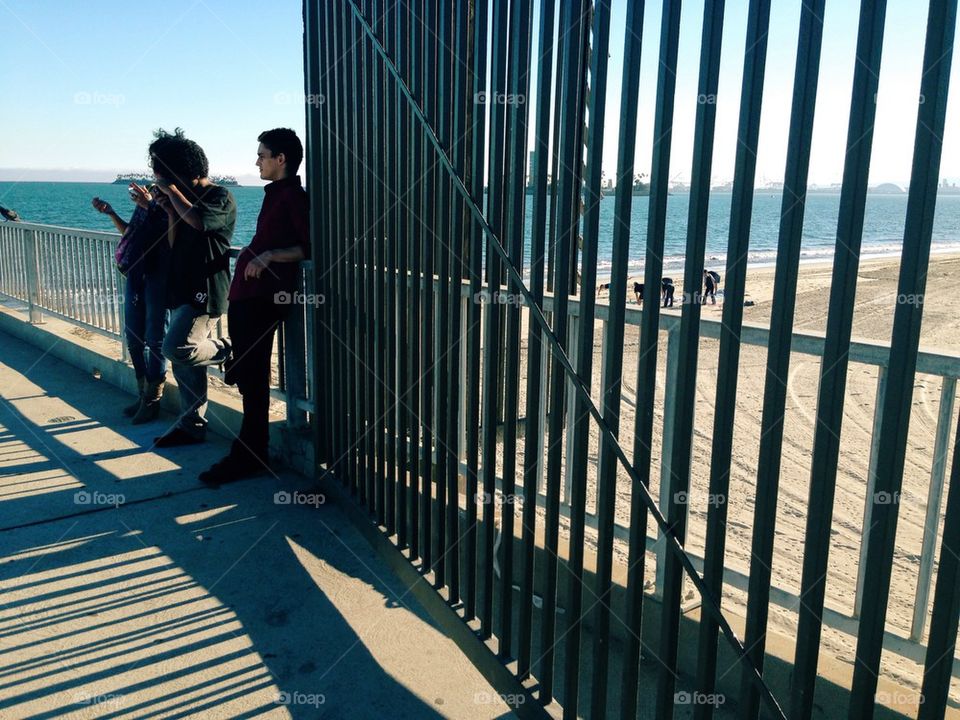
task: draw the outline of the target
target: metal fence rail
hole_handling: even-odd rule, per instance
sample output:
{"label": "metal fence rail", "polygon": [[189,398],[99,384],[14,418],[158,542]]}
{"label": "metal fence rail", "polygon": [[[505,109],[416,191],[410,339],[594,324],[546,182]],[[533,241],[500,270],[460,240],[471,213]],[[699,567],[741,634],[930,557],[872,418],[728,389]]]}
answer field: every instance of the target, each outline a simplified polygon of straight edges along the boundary
{"label": "metal fence rail", "polygon": [[[330,428],[328,466],[406,553],[506,660],[518,658],[517,677],[535,676],[543,704],[559,700],[565,717],[608,716],[612,547],[625,540],[629,557],[619,717],[636,716],[649,517],[662,538],[655,546],[663,622],[655,653],[658,661],[657,718],[671,718],[677,685],[681,583],[692,583],[702,602],[696,690],[709,696],[716,684],[718,632],[739,658],[742,717],[772,716],[810,718],[824,616],[822,575],[827,565],[839,449],[826,431],[839,434],[849,362],[880,368],[864,527],[859,638],[849,717],[870,717],[874,707],[898,508],[876,500],[901,488],[913,378],[919,371],[943,377],[936,454],[947,449],[959,358],[919,352],[920,304],[897,306],[891,346],[850,341],[873,107],[885,11],[883,0],[863,0],[849,129],[831,307],[825,336],[794,333],[795,286],[820,59],[823,0],[804,4],[801,15],[771,327],[743,324],[743,305],[771,2],[750,0],[722,323],[701,321],[697,303],[683,303],[680,318],[662,315],[655,301],[639,309],[595,305],[598,223],[610,32],[610,0],[306,0],[306,91],[324,101],[308,106],[308,179],[312,197],[317,289],[329,300],[316,315],[318,397]],[[750,575],[741,579],[724,567],[725,507],[708,507],[706,557],[684,551],[688,507],[676,495],[689,487],[698,344],[703,336],[720,339],[709,492],[728,492],[741,347],[753,344],[768,348]],[[797,679],[788,698],[775,698],[762,677],[768,606],[783,596],[770,574],[783,446],[784,378],[798,352],[823,357],[801,597],[813,593],[800,618],[806,633],[796,652]],[[900,294],[922,296],[929,250],[957,0],[931,0],[904,248]],[[663,0],[645,265],[645,287],[660,286],[680,24],[680,0]],[[627,0],[623,76],[613,88],[621,104],[611,298],[625,296],[636,126],[643,2]],[[959,541],[951,529],[944,538],[932,616],[940,655],[928,654],[921,716],[934,718],[946,705],[959,614],[950,597],[959,570],[945,555]],[[700,103],[696,124],[684,287],[699,287],[703,263],[715,110]],[[933,468],[913,636],[923,637],[945,470],[942,459]],[[640,346],[632,456],[621,446],[619,421],[624,328],[639,326]],[[708,97],[718,84],[724,2],[705,2],[699,90]],[[659,344],[665,332],[668,357],[658,503],[650,494]],[[736,637],[718,602],[725,581],[747,588],[747,643]],[[534,123],[533,218],[526,257],[524,164],[530,122]],[[588,431],[600,436],[596,510],[587,511]],[[583,566],[585,530],[598,531],[598,571],[588,584]],[[617,477],[632,486],[629,523],[615,523]],[[519,393],[521,359],[527,364],[522,468]],[[597,321],[605,339],[599,384],[592,365]],[[960,502],[951,484],[946,524],[959,522]],[[580,697],[580,678],[588,659],[593,668],[588,700]],[[569,524],[567,561],[559,560],[561,517]],[[583,621],[593,623],[593,646],[581,648]],[[695,718],[710,718],[714,707],[696,705]]]}
{"label": "metal fence rail", "polygon": [[[939,524],[943,514],[943,499],[951,424],[954,417],[957,382],[960,377],[960,354],[919,350],[916,373],[940,384],[932,465],[923,520],[915,519],[924,526],[921,561],[916,580],[909,639],[920,643],[925,632],[930,608],[929,598],[934,576],[934,551],[939,539]],[[874,410],[872,425],[879,428],[882,417],[891,344],[851,340],[846,347],[845,360],[848,366],[876,368],[877,381],[871,405]],[[624,547],[629,544],[632,527],[613,517],[612,509],[603,507],[603,454],[598,457],[600,486],[597,491],[597,510],[585,509],[585,527],[598,533],[598,548],[615,542]],[[643,311],[639,307],[598,303],[594,308],[597,339],[608,338],[615,329],[640,328]],[[666,423],[661,437],[658,499],[663,506],[678,493],[689,492],[671,470],[670,454],[665,450],[673,445],[674,423]],[[536,467],[538,452],[523,456],[533,467],[516,480],[527,514],[547,508],[547,496]],[[794,332],[791,337],[791,355],[816,357],[822,365],[828,348],[826,333]],[[669,366],[680,353],[682,318],[675,315],[661,315],[660,338]],[[653,589],[654,597],[663,598],[667,550],[659,532],[646,534],[646,550],[655,554],[657,574]],[[742,347],[769,348],[771,329],[767,326],[743,322],[740,337]],[[865,589],[865,560],[868,546],[864,542],[860,548],[854,610],[846,619],[858,619]],[[864,494],[867,499],[874,497],[879,434],[872,432]],[[772,582],[770,602],[789,608],[803,608],[798,593]],[[527,430],[546,414],[546,398],[541,394],[529,396],[525,421]],[[569,521],[572,515],[572,489],[568,474],[560,482],[559,517]],[[666,417],[675,416],[682,386],[670,381],[662,390]],[[746,591],[748,577],[729,567],[721,567],[717,580],[737,589]],[[723,321],[701,319],[698,339],[719,340],[722,336]],[[568,318],[572,337],[577,335],[583,308],[577,299],[569,299]],[[461,288],[461,313],[464,317],[475,303],[472,285],[463,281]],[[460,475],[469,478],[469,460],[461,447],[458,459]],[[607,352],[605,347],[620,347],[622,340],[614,345],[607,340],[600,359],[603,367],[619,354]],[[687,554],[702,574],[708,559],[689,549]],[[551,293],[543,293],[540,305],[546,313],[552,314],[555,302]],[[871,527],[872,502],[864,502],[862,527]],[[505,494],[502,474],[496,474],[496,491],[501,497]],[[468,396],[468,388],[461,388],[456,403],[462,407]],[[572,422],[576,408],[569,404],[565,410],[566,422]],[[409,452],[413,445],[398,438],[399,451]],[[533,372],[527,378],[538,388],[543,377]],[[525,325],[530,315],[525,303],[519,307]],[[537,435],[529,441],[532,448],[538,448]],[[434,296],[439,297],[439,283],[434,281]],[[482,284],[480,292],[489,292],[488,286]],[[523,532],[533,522],[524,521]],[[836,625],[829,617],[820,621]],[[602,375],[595,370],[593,376],[595,381]],[[712,547],[708,536],[705,547]]]}
{"label": "metal fence rail", "polygon": [[[0,223],[0,295],[27,303],[30,323],[42,323],[44,314],[55,317],[121,343],[121,359],[128,359],[124,335],[125,280],[116,267],[114,255],[120,234],[92,231],[31,223]],[[309,379],[312,375],[314,358],[305,348],[313,346],[312,315],[314,311],[313,274],[310,262],[303,264],[303,281],[297,296],[292,298],[291,315],[278,332],[278,348],[274,360],[278,381],[271,389],[273,397],[285,400],[293,398],[288,404],[288,421],[301,427],[315,408],[312,384]],[[224,335],[223,317],[217,325],[217,334]],[[231,247],[231,257],[235,258],[241,249]],[[210,373],[219,374],[219,369],[213,368]]]}

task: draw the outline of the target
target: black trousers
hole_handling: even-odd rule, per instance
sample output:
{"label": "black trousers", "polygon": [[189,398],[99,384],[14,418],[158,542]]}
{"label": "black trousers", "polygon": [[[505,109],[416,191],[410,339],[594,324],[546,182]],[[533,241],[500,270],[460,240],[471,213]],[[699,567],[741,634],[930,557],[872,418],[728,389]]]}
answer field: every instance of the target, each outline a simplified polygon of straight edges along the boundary
{"label": "black trousers", "polygon": [[266,460],[269,442],[269,410],[272,348],[277,327],[286,315],[286,306],[280,306],[273,302],[273,297],[258,297],[230,302],[228,309],[228,327],[231,339],[234,364],[231,373],[237,380],[237,386],[242,396],[243,412],[242,426],[234,449],[250,452]]}
{"label": "black trousers", "polygon": [[674,302],[675,286],[671,284],[669,285],[663,286],[661,296],[662,294],[662,307],[673,307]]}

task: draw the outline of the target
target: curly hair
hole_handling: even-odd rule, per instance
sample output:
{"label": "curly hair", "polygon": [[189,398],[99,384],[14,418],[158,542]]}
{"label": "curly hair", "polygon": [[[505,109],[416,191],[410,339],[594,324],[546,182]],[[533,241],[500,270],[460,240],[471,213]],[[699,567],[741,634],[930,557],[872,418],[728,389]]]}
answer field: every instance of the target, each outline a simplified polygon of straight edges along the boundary
{"label": "curly hair", "polygon": [[206,154],[199,144],[185,137],[183,129],[177,127],[172,134],[161,128],[154,132],[155,139],[148,148],[150,166],[156,174],[171,181],[179,180],[184,183],[188,183],[195,179],[207,177],[209,173],[209,164]]}

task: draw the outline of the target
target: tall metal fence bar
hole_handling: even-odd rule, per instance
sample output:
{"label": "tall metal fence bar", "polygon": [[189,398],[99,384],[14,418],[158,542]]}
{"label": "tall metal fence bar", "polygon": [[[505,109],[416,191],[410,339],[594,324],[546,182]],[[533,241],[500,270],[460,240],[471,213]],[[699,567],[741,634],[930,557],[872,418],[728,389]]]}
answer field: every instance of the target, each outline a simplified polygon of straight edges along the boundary
{"label": "tall metal fence bar", "polygon": [[[399,157],[400,148],[408,147],[410,129],[407,115],[398,92],[393,99],[393,118],[395,134],[392,140],[398,153],[393,168],[395,175],[393,181],[398,191],[395,233],[397,238],[397,274],[398,278],[396,324],[398,336],[397,351],[397,436],[402,439],[409,436],[412,414],[407,383],[412,359],[410,349],[404,340],[410,336],[409,313],[410,304],[417,294],[408,282],[410,263],[409,252],[411,233],[405,210],[411,200],[404,166]],[[402,548],[409,547],[408,501],[410,480],[410,456],[408,444],[401,442],[396,455],[397,471],[396,511],[397,545]],[[409,78],[411,62],[409,40],[411,31],[408,14],[404,12],[402,4],[398,2],[392,10],[397,16],[394,22],[396,47],[400,60],[400,71],[404,78]]]}
{"label": "tall metal fence bar", "polygon": [[[463,572],[465,580],[465,619],[469,621],[477,617],[478,587],[478,569],[474,560],[478,554],[477,500],[481,479],[479,475],[480,459],[480,420],[481,392],[479,380],[481,369],[481,304],[476,302],[468,302],[467,325],[467,365],[464,379],[465,425],[466,486],[465,553],[467,559]],[[475,0],[467,31],[472,40],[473,51],[470,72],[471,113],[467,129],[469,172],[466,177],[471,203],[482,207],[484,199],[486,137],[487,121],[485,110],[475,102],[481,93],[486,92],[487,60],[488,54],[481,49],[487,47],[489,6],[487,0]],[[469,298],[477,298],[483,286],[483,250],[485,237],[481,227],[470,220],[468,214]]]}
{"label": "tall metal fence bar", "polygon": [[[497,414],[499,394],[499,360],[500,312],[490,310],[497,305],[490,305],[483,315],[481,410],[482,459],[480,470],[484,499],[496,497],[497,435]],[[489,103],[485,110],[489,115],[489,135],[486,166],[489,173],[486,192],[486,212],[492,232],[486,242],[486,283],[488,288],[500,288],[502,273],[494,245],[503,232],[503,199],[505,116],[506,104]],[[493,632],[495,529],[495,503],[483,502],[482,511],[483,534],[480,576],[482,595],[479,612],[482,638],[490,638]],[[492,98],[506,95],[506,77],[509,3],[505,0],[491,0],[490,43],[491,47],[489,93]]]}
{"label": "tall metal fence bar", "polygon": [[[528,332],[528,367],[526,392],[524,449],[522,483],[523,491],[522,530],[522,574],[519,603],[518,636],[518,676],[522,679],[529,677],[532,655],[534,583],[534,564],[536,545],[537,497],[540,492],[543,472],[543,427],[541,406],[545,393],[545,362],[547,357],[543,352],[540,326],[531,322]],[[534,302],[542,303],[544,295],[547,198],[547,160],[549,149],[549,125],[553,76],[553,39],[556,10],[554,0],[545,0],[540,5],[536,103],[533,161],[530,171],[534,193],[531,231],[530,284]],[[533,453],[527,448],[537,448]]]}
{"label": "tall metal fence bar", "polygon": [[[437,560],[434,567],[436,586],[441,589],[447,585],[447,569],[453,559],[447,553],[447,469],[452,458],[449,442],[450,408],[451,399],[447,396],[450,376],[449,360],[454,351],[449,326],[450,310],[449,306],[451,245],[455,240],[450,233],[450,197],[446,173],[435,172],[434,213],[429,219],[435,234],[436,274],[440,282],[436,301],[435,333],[436,351],[436,455],[435,512],[435,536]],[[434,67],[436,82],[436,106],[432,120],[445,153],[453,157],[450,139],[451,114],[455,109],[451,94],[451,55],[453,51],[451,0],[436,0],[436,17],[427,16],[427,24],[436,34]]]}
{"label": "tall metal fence bar", "polygon": [[[451,424],[450,445],[455,449],[448,465],[448,497],[452,499],[448,508],[448,556],[450,563],[449,581],[450,601],[457,604],[461,598],[463,526],[460,520],[460,457],[464,456],[466,441],[467,405],[465,393],[460,392],[470,376],[466,372],[468,345],[469,314],[466,309],[469,304],[462,299],[461,292],[464,280],[473,281],[469,266],[470,257],[469,212],[461,196],[453,190],[451,182],[450,193],[453,204],[452,235],[453,240],[452,279],[450,290],[451,315],[450,324],[454,345],[450,358],[451,382],[448,396],[454,404],[455,421]],[[469,14],[472,8],[467,0],[458,0],[454,13],[456,45],[453,59],[456,115],[454,119],[452,149],[455,161],[455,171],[460,177],[467,178],[470,170],[472,116],[474,112],[471,92],[473,83],[472,74],[477,50],[470,32]],[[473,515],[466,511],[467,526],[476,516],[475,507]],[[476,278],[478,282],[482,280],[478,272]]]}
{"label": "tall metal fence bar", "polygon": [[[756,166],[756,159],[769,23],[770,5],[769,0],[750,0],[739,116],[727,258],[725,294],[719,353],[710,464],[709,490],[715,497],[726,496],[729,491],[732,447],[742,326],[744,287]],[[714,504],[708,506],[704,569],[704,576],[713,592],[721,588],[726,544],[726,504]],[[705,616],[700,624],[697,681],[698,688],[711,689],[716,681],[717,633],[711,618]],[[710,706],[695,709],[700,718],[711,716]],[[679,597],[679,587],[674,592]]]}
{"label": "tall metal fence bar", "polygon": [[[626,10],[623,71],[620,86],[621,106],[617,163],[617,180],[612,264],[615,269],[610,286],[611,297],[620,297],[626,293],[626,269],[629,253],[631,213],[640,71],[640,56],[643,26],[643,2],[629,0]],[[598,465],[597,513],[599,529],[594,630],[594,665],[591,683],[591,712],[594,717],[606,717],[609,661],[610,594],[612,586],[617,466],[613,446],[605,438],[601,444]],[[610,307],[609,321],[603,323],[605,334],[601,381],[604,417],[615,435],[619,434],[625,326],[625,306],[617,303]],[[622,662],[625,691],[622,696],[622,716],[634,717],[637,693],[634,685],[627,685],[628,679],[637,676],[639,660],[639,638],[628,634],[626,656]],[[629,624],[639,628],[643,583],[643,562],[628,565],[628,592],[633,595],[627,603],[638,614],[627,618]],[[638,510],[635,517],[644,519],[631,527],[629,542],[632,548],[646,543],[646,513],[640,512],[638,499],[634,498]],[[525,502],[530,502],[525,491]]]}
{"label": "tall metal fence bar", "polygon": [[[754,665],[762,669],[764,664],[778,497],[788,376],[800,254],[823,29],[824,0],[813,0],[802,6],[799,33],[780,222],[768,352],[766,368],[754,515],[745,643]],[[760,715],[759,696],[749,675],[745,672],[740,697],[743,717],[752,720]]]}
{"label": "tall metal fence bar", "polygon": [[[911,636],[922,642],[935,570],[932,631],[956,637],[957,613],[951,594],[960,570],[942,556],[960,541],[946,530],[939,567],[934,562],[960,356],[918,351],[919,311],[898,306],[892,344],[851,342],[850,300],[855,292],[870,144],[853,136],[869,130],[884,17],[883,2],[863,2],[852,104],[834,273],[834,302],[825,334],[793,332],[799,245],[818,75],[823,0],[802,8],[771,327],[743,323],[743,304],[770,17],[770,0],[749,3],[722,321],[702,320],[696,302],[703,270],[716,104],[706,101],[697,108],[682,312],[661,314],[656,295],[662,271],[680,28],[680,2],[665,0],[661,19],[644,283],[649,300],[642,309],[624,306],[638,112],[643,2],[627,0],[624,36],[611,26],[611,0],[306,0],[306,95],[321,93],[327,102],[309,109],[308,146],[325,153],[313,170],[328,175],[310,189],[315,204],[325,203],[325,220],[315,224],[317,287],[331,294],[318,316],[315,368],[325,368],[330,429],[327,467],[474,630],[521,679],[533,678],[542,705],[559,704],[567,717],[637,716],[639,687],[656,676],[656,717],[672,718],[680,676],[681,598],[685,581],[701,598],[695,689],[708,696],[718,687],[718,631],[732,650],[742,676],[738,698],[745,717],[786,717],[762,673],[769,605],[796,606],[807,633],[797,645],[791,711],[810,717],[823,626],[855,619],[824,608],[827,555],[839,456],[834,440],[844,415],[844,376],[851,364],[877,369],[878,383],[865,516],[874,529],[865,545],[860,636],[850,714],[869,714],[875,689],[864,673],[879,669],[897,510],[876,505],[871,495],[900,488],[913,374],[943,378],[924,534]],[[708,503],[704,558],[685,548],[689,507],[678,497],[690,486],[698,346],[705,339],[720,340],[709,472],[710,495],[728,495],[741,346],[768,348],[750,574],[725,564],[726,505]],[[785,401],[782,383],[794,353],[822,358],[803,584],[799,595],[759,565],[772,561]],[[611,305],[597,304],[598,230],[607,58],[622,38],[625,59],[621,84]],[[918,130],[900,292],[923,293],[940,145]],[[956,0],[931,0],[920,123],[942,132],[949,63],[933,61],[951,49]],[[717,96],[724,4],[705,2],[698,93]],[[640,335],[631,459],[620,433],[624,336],[631,327]],[[747,592],[747,644],[736,636],[719,600],[728,587]],[[924,681],[936,708],[947,699],[952,670],[930,653]],[[644,602],[660,601],[659,643],[641,647]],[[622,609],[612,605],[615,547],[628,556]],[[653,428],[658,371],[666,370],[662,433]],[[595,507],[590,507],[591,435],[598,439]],[[649,551],[657,557],[653,597],[644,591],[644,569]],[[610,643],[612,614],[623,620],[623,645]],[[590,580],[584,560],[596,540],[597,569]],[[630,489],[629,512],[617,507],[618,487]],[[659,503],[649,493],[659,457]],[[603,340],[597,384],[594,351],[597,333]],[[960,507],[950,483],[947,518]],[[695,717],[711,718],[713,706],[697,704]],[[953,658],[953,642],[929,640]],[[624,677],[612,687],[607,676],[616,665]],[[653,661],[642,675],[641,652]]]}
{"label": "tall metal fence bar", "polygon": [[[519,304],[511,303],[506,306],[505,367],[502,496],[509,501],[504,503],[501,518],[500,574],[503,579],[500,585],[500,654],[506,658],[514,655],[514,622],[513,603],[515,499],[519,416],[520,352],[521,313]],[[505,162],[507,173],[507,199],[504,211],[504,228],[511,265],[516,268],[524,267],[525,202],[528,123],[525,103],[507,104],[507,136],[509,140],[506,150]],[[530,97],[530,67],[533,0],[516,0],[511,7],[511,61],[507,84],[508,97]],[[514,279],[510,277],[508,298],[518,295],[519,290]]]}
{"label": "tall metal fence bar", "polygon": [[[388,534],[394,534],[396,529],[396,443],[391,441],[396,435],[397,402],[396,389],[396,278],[397,222],[399,194],[394,171],[397,148],[395,142],[396,122],[391,120],[396,105],[394,98],[395,85],[384,71],[382,81],[384,103],[381,115],[387,122],[380,121],[379,127],[384,155],[383,163],[384,205],[381,249],[382,265],[381,271],[383,300],[382,316],[383,352],[384,411],[378,432],[378,438],[383,437],[383,468],[384,498],[383,502],[384,526]],[[381,2],[377,7],[380,25],[380,41],[396,57],[398,52],[393,39],[394,33],[392,8]]]}
{"label": "tall metal fence bar", "polygon": [[[886,392],[880,429],[880,441],[874,494],[871,526],[864,528],[868,549],[866,571],[872,590],[864,599],[859,628],[851,699],[850,718],[872,717],[879,673],[898,516],[899,503],[877,503],[879,493],[900,493],[907,447],[907,435],[922,316],[922,304],[898,303],[895,312]],[[920,298],[925,291],[941,155],[957,10],[957,0],[930,0],[920,89],[923,102],[919,103],[898,292]]]}
{"label": "tall metal fence bar", "polygon": [[817,409],[805,541],[804,561],[800,592],[805,601],[798,606],[799,617],[790,707],[792,719],[808,720],[812,714],[822,626],[832,520],[840,446],[840,438],[853,318],[853,301],[855,296],[875,118],[886,3],[881,0],[861,4],[850,115],[848,123],[847,142],[827,324]]}
{"label": "tall metal fence bar", "polygon": [[582,164],[582,147],[578,144],[576,130],[583,122],[583,108],[578,74],[581,57],[585,19],[588,3],[562,3],[558,32],[559,44],[563,49],[558,60],[558,74],[555,93],[560,95],[559,106],[572,115],[572,122],[560,124],[560,131],[553,141],[558,150],[554,182],[557,186],[557,206],[552,237],[547,241],[556,244],[553,272],[554,304],[553,329],[560,353],[552,353],[550,374],[546,470],[545,564],[540,641],[541,651],[539,677],[541,702],[548,703],[554,700],[554,674],[559,548],[559,514],[567,384],[562,380],[566,365],[573,369],[565,354],[568,342],[568,299],[570,291],[569,276],[574,263],[571,254],[577,236]]}
{"label": "tall metal fence bar", "polygon": [[[593,384],[593,349],[595,338],[595,319],[594,308],[596,295],[602,168],[610,25],[610,0],[599,0],[593,7],[593,33],[589,56],[590,70],[589,116],[585,147],[587,161],[584,181],[582,247],[582,275],[579,289],[583,312],[577,324],[577,370],[580,381],[589,389]],[[565,644],[565,663],[564,718],[576,718],[577,714],[581,668],[581,623],[584,605],[590,610],[595,604],[592,588],[584,583],[585,521],[587,498],[587,471],[590,419],[581,398],[577,398],[570,430],[573,435],[572,450],[570,454],[571,518],[568,567],[569,574],[566,607],[570,615]]]}
{"label": "tall metal fence bar", "polygon": [[[690,260],[684,269],[684,288],[700,287],[705,254],[712,160],[716,122],[716,103],[709,101],[717,96],[725,3],[721,1],[705,4],[701,48],[698,99],[703,98],[697,108],[690,202],[688,219],[686,255]],[[696,397],[696,370],[698,363],[701,306],[699,302],[684,303],[681,315],[676,364],[676,393],[672,453],[668,468],[672,474],[671,490],[683,493],[689,489],[693,434],[684,430],[693,428]],[[697,678],[705,695],[712,695],[716,666],[716,657],[708,652],[698,657]],[[722,567],[704,568],[704,581],[717,598],[722,594]],[[695,714],[709,717],[713,706],[695,707]],[[710,646],[715,644],[716,630],[711,629]],[[705,631],[713,625],[705,620],[700,629]]]}

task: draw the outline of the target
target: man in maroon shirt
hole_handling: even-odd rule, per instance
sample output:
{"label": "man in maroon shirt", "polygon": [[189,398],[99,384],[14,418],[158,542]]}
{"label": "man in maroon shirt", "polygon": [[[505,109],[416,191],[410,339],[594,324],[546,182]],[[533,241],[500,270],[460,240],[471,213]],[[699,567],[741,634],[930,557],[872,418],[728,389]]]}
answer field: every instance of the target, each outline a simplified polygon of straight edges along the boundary
{"label": "man in maroon shirt", "polygon": [[199,476],[207,484],[216,485],[268,472],[269,412],[271,355],[276,328],[289,312],[291,300],[298,296],[298,263],[309,256],[308,200],[297,172],[303,157],[302,144],[292,129],[280,128],[260,133],[257,164],[262,179],[270,181],[264,188],[265,194],[254,237],[239,255],[229,292],[228,327],[232,344],[232,356],[225,364],[225,382],[238,386],[243,402],[243,419],[240,433],[226,456]]}

